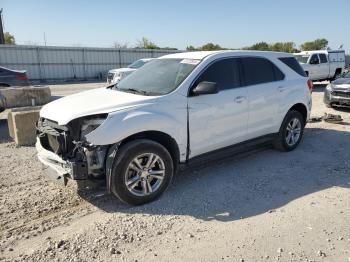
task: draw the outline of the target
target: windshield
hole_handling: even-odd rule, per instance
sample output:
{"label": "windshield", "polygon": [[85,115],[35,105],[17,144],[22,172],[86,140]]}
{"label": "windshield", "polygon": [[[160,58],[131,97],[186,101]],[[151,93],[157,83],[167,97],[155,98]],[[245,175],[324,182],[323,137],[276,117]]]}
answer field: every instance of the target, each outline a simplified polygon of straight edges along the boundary
{"label": "windshield", "polygon": [[346,72],[342,75],[342,78],[350,78],[350,71],[348,71]]}
{"label": "windshield", "polygon": [[296,59],[299,63],[307,63],[308,59],[309,59],[309,55],[294,55]]}
{"label": "windshield", "polygon": [[115,86],[118,90],[128,92],[133,92],[142,94],[147,95],[162,95],[167,94],[175,90],[200,62],[200,60],[186,59],[156,59],[151,61],[141,68],[128,76],[125,79]]}
{"label": "windshield", "polygon": [[143,66],[146,62],[142,60],[138,60],[134,62],[128,66],[128,68],[137,69]]}

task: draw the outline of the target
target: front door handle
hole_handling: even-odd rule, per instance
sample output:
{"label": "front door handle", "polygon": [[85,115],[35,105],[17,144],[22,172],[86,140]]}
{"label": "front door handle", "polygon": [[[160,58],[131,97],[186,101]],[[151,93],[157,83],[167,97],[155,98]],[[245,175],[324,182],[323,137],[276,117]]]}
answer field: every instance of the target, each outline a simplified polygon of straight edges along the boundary
{"label": "front door handle", "polygon": [[245,98],[244,96],[238,96],[236,97],[235,97],[234,101],[237,103],[241,103],[242,102],[246,99]]}
{"label": "front door handle", "polygon": [[283,86],[279,86],[278,88],[279,92],[281,92],[285,91],[286,88]]}

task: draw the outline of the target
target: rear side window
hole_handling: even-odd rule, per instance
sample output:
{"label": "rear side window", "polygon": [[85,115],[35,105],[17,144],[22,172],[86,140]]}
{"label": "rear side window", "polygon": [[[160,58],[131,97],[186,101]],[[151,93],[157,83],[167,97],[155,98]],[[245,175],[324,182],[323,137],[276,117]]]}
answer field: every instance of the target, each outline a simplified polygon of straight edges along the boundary
{"label": "rear side window", "polygon": [[321,64],[322,63],[327,63],[328,62],[327,57],[325,54],[319,54]]}
{"label": "rear side window", "polygon": [[245,81],[245,85],[253,85],[271,82],[283,80],[284,79],[284,75],[279,68],[278,68],[270,61],[264,58],[247,57],[242,59],[242,63],[244,74]]}
{"label": "rear side window", "polygon": [[220,90],[230,89],[241,86],[240,83],[238,60],[239,59],[232,58],[228,59],[225,59],[215,62],[206,69],[200,76],[195,83],[195,86],[202,81],[213,82],[217,83]]}
{"label": "rear side window", "polygon": [[297,73],[302,76],[306,77],[306,73],[294,57],[283,57],[278,59],[285,64]]}

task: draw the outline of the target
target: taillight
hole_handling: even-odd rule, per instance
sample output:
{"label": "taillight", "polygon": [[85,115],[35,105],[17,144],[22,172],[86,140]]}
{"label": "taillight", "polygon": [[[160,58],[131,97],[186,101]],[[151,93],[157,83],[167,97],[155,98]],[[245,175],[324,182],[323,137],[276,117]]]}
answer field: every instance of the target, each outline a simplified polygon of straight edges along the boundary
{"label": "taillight", "polygon": [[313,82],[309,79],[307,82],[308,88],[311,93],[313,90]]}
{"label": "taillight", "polygon": [[16,78],[19,80],[28,80],[27,75],[23,74],[23,76],[21,73],[20,75],[16,75]]}

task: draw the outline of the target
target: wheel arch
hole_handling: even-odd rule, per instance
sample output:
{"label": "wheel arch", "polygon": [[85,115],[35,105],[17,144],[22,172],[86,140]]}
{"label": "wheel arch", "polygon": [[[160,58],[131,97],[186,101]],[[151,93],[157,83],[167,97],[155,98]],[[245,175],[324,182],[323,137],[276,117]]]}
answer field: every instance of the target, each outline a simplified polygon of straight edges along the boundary
{"label": "wheel arch", "polygon": [[305,122],[306,124],[307,119],[307,115],[308,113],[307,108],[304,104],[300,103],[298,103],[294,105],[288,110],[288,112],[292,110],[299,112],[302,115]]}
{"label": "wheel arch", "polygon": [[125,138],[118,143],[111,145],[107,153],[105,164],[106,164],[106,184],[108,192],[111,192],[111,185],[112,169],[118,149],[122,146],[128,143],[137,139],[148,139],[157,142],[166,148],[170,154],[173,160],[174,168],[174,173],[176,173],[178,169],[180,158],[180,152],[179,147],[175,139],[169,135],[163,132],[159,131],[144,131],[137,133],[133,134]]}
{"label": "wheel arch", "polygon": [[134,140],[139,139],[148,139],[156,142],[160,144],[166,148],[172,157],[174,165],[175,170],[176,170],[180,160],[180,150],[178,145],[175,139],[170,136],[170,135],[160,131],[145,131],[137,133],[136,133],[125,138],[120,142],[120,146],[122,146],[127,143]]}

